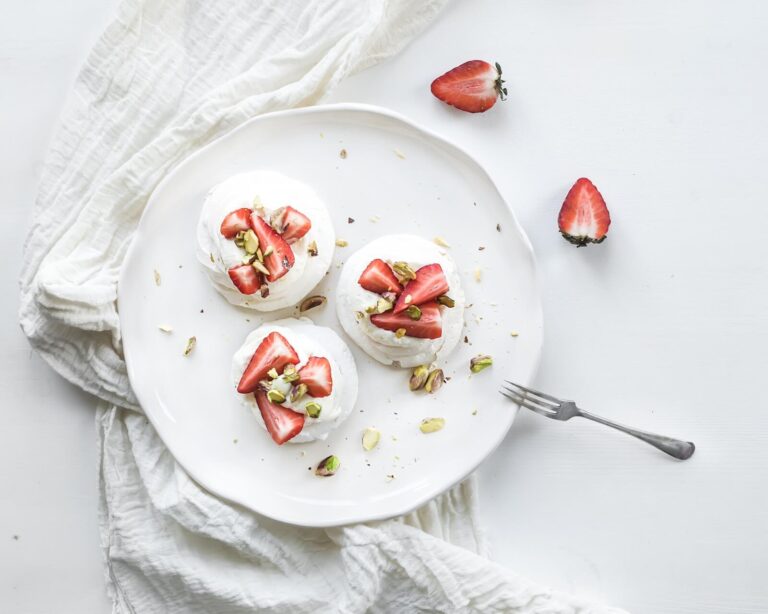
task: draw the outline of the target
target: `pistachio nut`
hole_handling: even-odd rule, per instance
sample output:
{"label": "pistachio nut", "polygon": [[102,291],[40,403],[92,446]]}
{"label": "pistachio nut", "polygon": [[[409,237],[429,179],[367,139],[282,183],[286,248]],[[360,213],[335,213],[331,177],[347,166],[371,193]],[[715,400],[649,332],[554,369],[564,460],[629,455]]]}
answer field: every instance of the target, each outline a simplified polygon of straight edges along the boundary
{"label": "pistachio nut", "polygon": [[272,254],[274,251],[274,247],[271,245],[270,244],[263,252],[263,258],[265,258]]}
{"label": "pistachio nut", "polygon": [[443,385],[444,381],[444,375],[442,369],[433,369],[429,374],[426,381],[424,388],[429,393],[434,393]]}
{"label": "pistachio nut", "polygon": [[420,365],[413,369],[412,374],[409,381],[409,387],[411,391],[416,391],[422,388],[426,382],[429,372],[428,368],[424,365]]}
{"label": "pistachio nut", "polygon": [[340,467],[340,461],[338,457],[334,455],[330,455],[322,460],[318,464],[315,473],[317,476],[328,477],[334,475]]}
{"label": "pistachio nut", "polygon": [[265,275],[269,276],[270,274],[269,270],[266,267],[263,263],[258,260],[254,260],[251,265],[258,271]]}
{"label": "pistachio nut", "polygon": [[421,432],[426,434],[435,432],[441,430],[445,425],[445,420],[442,418],[427,418],[421,421],[420,428]]}
{"label": "pistachio nut", "polygon": [[453,308],[455,306],[455,302],[452,298],[447,295],[442,295],[437,298],[437,301],[439,304],[449,308]]}
{"label": "pistachio nut", "polygon": [[185,356],[187,356],[192,352],[196,345],[196,338],[197,337],[193,336],[188,339],[188,340],[185,346],[185,348],[183,354]]}
{"label": "pistachio nut", "polygon": [[362,446],[365,451],[369,451],[373,449],[377,446],[379,442],[381,437],[381,432],[374,428],[370,427],[363,430],[362,442]]}
{"label": "pistachio nut", "polygon": [[405,336],[407,332],[408,331],[404,328],[398,328],[395,332],[395,333],[396,338],[401,338]]}
{"label": "pistachio nut", "polygon": [[308,246],[307,250],[309,255],[309,256],[313,257],[318,255],[318,250],[317,246],[316,241],[312,241]]}
{"label": "pistachio nut", "polygon": [[320,295],[315,295],[305,298],[300,304],[299,308],[300,312],[303,312],[322,306],[327,303],[327,297]]}
{"label": "pistachio nut", "polygon": [[270,226],[281,235],[284,229],[283,222],[285,215],[285,209],[286,208],[282,207],[277,209],[271,214],[270,219]]}
{"label": "pistachio nut", "polygon": [[295,403],[299,400],[304,397],[308,390],[308,388],[305,383],[300,383],[293,386],[289,395],[291,403]]}
{"label": "pistachio nut", "polygon": [[412,267],[406,262],[402,261],[396,261],[392,266],[393,271],[400,281],[401,283],[412,280],[416,280],[416,274]]}
{"label": "pistachio nut", "polygon": [[387,312],[393,308],[393,302],[392,302],[382,297],[378,299],[375,309],[376,313],[381,314]]}
{"label": "pistachio nut", "polygon": [[279,373],[278,372],[275,368],[271,368],[267,373],[268,376],[273,380],[278,378],[279,377]]}
{"label": "pistachio nut", "polygon": [[322,406],[315,401],[311,401],[305,404],[305,409],[308,416],[312,418],[317,418],[321,415]]}
{"label": "pistachio nut", "polygon": [[471,359],[470,364],[470,369],[472,373],[478,373],[483,370],[492,365],[493,363],[492,357],[488,355],[479,355]]}
{"label": "pistachio nut", "polygon": [[422,312],[420,308],[415,305],[411,305],[406,309],[406,313],[411,319],[415,320],[419,320],[422,316]]}
{"label": "pistachio nut", "polygon": [[271,389],[267,392],[267,396],[270,402],[278,404],[281,404],[285,402],[286,398],[284,394],[278,390]]}
{"label": "pistachio nut", "polygon": [[256,254],[257,250],[259,247],[259,240],[256,234],[252,229],[248,229],[244,235],[243,242],[243,246],[247,253],[252,254]]}

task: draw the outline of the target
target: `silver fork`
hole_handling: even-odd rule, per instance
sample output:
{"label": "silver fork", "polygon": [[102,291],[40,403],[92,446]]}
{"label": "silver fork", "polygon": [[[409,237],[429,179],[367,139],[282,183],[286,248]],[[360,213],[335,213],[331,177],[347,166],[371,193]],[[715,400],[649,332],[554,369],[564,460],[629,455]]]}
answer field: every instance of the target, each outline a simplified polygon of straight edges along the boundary
{"label": "silver fork", "polygon": [[549,418],[564,421],[574,417],[582,417],[616,429],[643,441],[679,460],[685,460],[691,457],[696,449],[693,442],[687,442],[630,428],[607,420],[578,408],[575,402],[562,400],[555,397],[514,383],[506,379],[506,385],[502,385],[501,394],[523,407]]}

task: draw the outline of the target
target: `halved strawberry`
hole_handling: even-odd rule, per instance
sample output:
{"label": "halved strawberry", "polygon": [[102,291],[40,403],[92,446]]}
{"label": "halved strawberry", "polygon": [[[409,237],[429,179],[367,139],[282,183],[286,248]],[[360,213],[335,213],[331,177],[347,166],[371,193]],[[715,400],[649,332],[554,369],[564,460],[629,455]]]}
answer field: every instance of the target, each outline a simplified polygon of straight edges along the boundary
{"label": "halved strawberry", "polygon": [[247,295],[251,295],[258,291],[262,283],[262,276],[254,267],[248,264],[234,266],[228,270],[229,276],[234,284],[241,293]]}
{"label": "halved strawberry", "polygon": [[602,196],[593,183],[588,178],[579,178],[571,188],[566,196],[558,217],[559,230],[565,239],[579,247],[585,246],[590,242],[599,243],[605,239],[611,221],[609,212]]}
{"label": "halved strawberry", "polygon": [[237,388],[237,392],[244,393],[254,392],[258,387],[259,381],[265,378],[269,370],[273,368],[280,373],[287,364],[298,364],[299,358],[295,350],[285,338],[278,332],[272,332],[264,338],[257,348],[245,369]]}
{"label": "halved strawberry", "polygon": [[396,294],[401,293],[402,287],[390,266],[384,261],[380,259],[373,259],[359,277],[358,283],[365,289],[382,295],[385,292],[393,292]]}
{"label": "halved strawberry", "polygon": [[431,91],[437,98],[461,110],[473,113],[483,112],[494,106],[498,97],[504,100],[507,93],[501,78],[501,68],[499,64],[492,65],[487,62],[479,60],[471,60],[452,69],[434,80],[431,85]]}
{"label": "halved strawberry", "polygon": [[269,254],[264,256],[264,264],[270,273],[267,279],[268,282],[273,282],[285,275],[291,268],[295,262],[295,258],[292,249],[284,239],[261,217],[254,211],[251,216],[251,225],[259,240],[259,244],[260,248],[264,254]]}
{"label": "halved strawberry", "polygon": [[425,302],[433,300],[449,291],[449,285],[440,264],[434,263],[419,268],[416,272],[416,279],[409,281],[401,293],[394,307],[394,314],[400,313],[412,305],[420,305]]}
{"label": "halved strawberry", "polygon": [[371,322],[378,327],[392,332],[402,328],[406,331],[405,335],[410,337],[432,339],[438,339],[442,333],[442,318],[438,303],[430,302],[420,305],[421,315],[420,319],[415,320],[405,313],[396,314],[390,311],[382,314],[375,314],[371,316]]}
{"label": "halved strawberry", "polygon": [[250,217],[252,210],[248,208],[242,208],[230,212],[224,219],[221,224],[220,231],[222,235],[229,239],[234,238],[238,232],[244,231],[250,229]]}
{"label": "halved strawberry", "polygon": [[331,367],[327,358],[311,356],[305,365],[299,369],[298,374],[300,383],[304,383],[307,387],[308,394],[314,397],[324,397],[331,394],[333,386]]}
{"label": "halved strawberry", "polygon": [[281,220],[282,232],[282,237],[286,242],[290,244],[296,241],[305,235],[310,229],[312,224],[310,219],[302,213],[290,206],[286,206]]}
{"label": "halved strawberry", "polygon": [[296,412],[281,405],[273,403],[268,399],[267,394],[264,390],[258,389],[255,393],[256,401],[267,430],[276,444],[281,445],[296,436],[303,428],[305,421],[305,415],[301,413]]}

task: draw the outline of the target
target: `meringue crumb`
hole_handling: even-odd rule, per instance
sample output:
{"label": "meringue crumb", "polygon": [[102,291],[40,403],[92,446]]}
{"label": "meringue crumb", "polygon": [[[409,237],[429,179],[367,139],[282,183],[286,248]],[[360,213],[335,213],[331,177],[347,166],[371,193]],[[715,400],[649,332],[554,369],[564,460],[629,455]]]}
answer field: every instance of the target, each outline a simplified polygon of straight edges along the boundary
{"label": "meringue crumb", "polygon": [[396,148],[393,150],[396,156],[401,159],[405,159],[406,157],[403,152]]}
{"label": "meringue crumb", "polygon": [[341,149],[339,153],[340,158],[345,159],[346,159],[348,154],[346,149]]}
{"label": "meringue crumb", "polygon": [[482,278],[482,271],[479,267],[474,270],[474,278],[476,282],[480,282]]}
{"label": "meringue crumb", "polygon": [[433,240],[433,242],[439,246],[446,248],[450,248],[451,247],[449,243],[442,237],[440,236],[436,236]]}
{"label": "meringue crumb", "polygon": [[369,218],[371,223],[377,223],[379,222],[381,218],[379,216],[375,215]]}
{"label": "meringue crumb", "polygon": [[165,333],[171,333],[173,330],[171,326],[163,324],[164,325],[159,325],[158,328],[159,330]]}
{"label": "meringue crumb", "polygon": [[161,285],[161,276],[158,270],[156,268],[154,271],[154,280],[156,285],[159,286]]}
{"label": "meringue crumb", "polygon": [[518,337],[519,336],[519,332],[517,331],[511,331],[510,334],[510,336],[514,337]]}
{"label": "meringue crumb", "polygon": [[197,337],[193,336],[188,339],[188,340],[183,353],[184,356],[188,356],[193,350],[195,348],[196,342],[196,338]]}
{"label": "meringue crumb", "polygon": [[343,248],[348,246],[349,245],[347,241],[346,240],[338,239],[335,241],[335,245],[338,247]]}

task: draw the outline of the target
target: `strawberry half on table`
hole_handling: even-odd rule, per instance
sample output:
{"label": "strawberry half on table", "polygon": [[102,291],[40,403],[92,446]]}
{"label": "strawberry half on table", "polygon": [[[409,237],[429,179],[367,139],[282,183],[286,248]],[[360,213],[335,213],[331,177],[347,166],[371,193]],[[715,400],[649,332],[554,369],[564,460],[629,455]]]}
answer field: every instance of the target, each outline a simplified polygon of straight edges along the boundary
{"label": "strawberry half on table", "polygon": [[600,243],[605,239],[611,222],[610,214],[602,196],[594,184],[588,178],[579,178],[571,188],[565,198],[558,217],[559,230],[564,238],[578,247],[582,247],[592,243]]}
{"label": "strawberry half on table", "polygon": [[501,77],[502,71],[498,62],[493,65],[485,61],[479,60],[471,60],[452,69],[434,80],[431,85],[431,91],[433,95],[442,101],[463,111],[474,113],[485,112],[496,104],[497,99],[505,100],[507,92]]}

